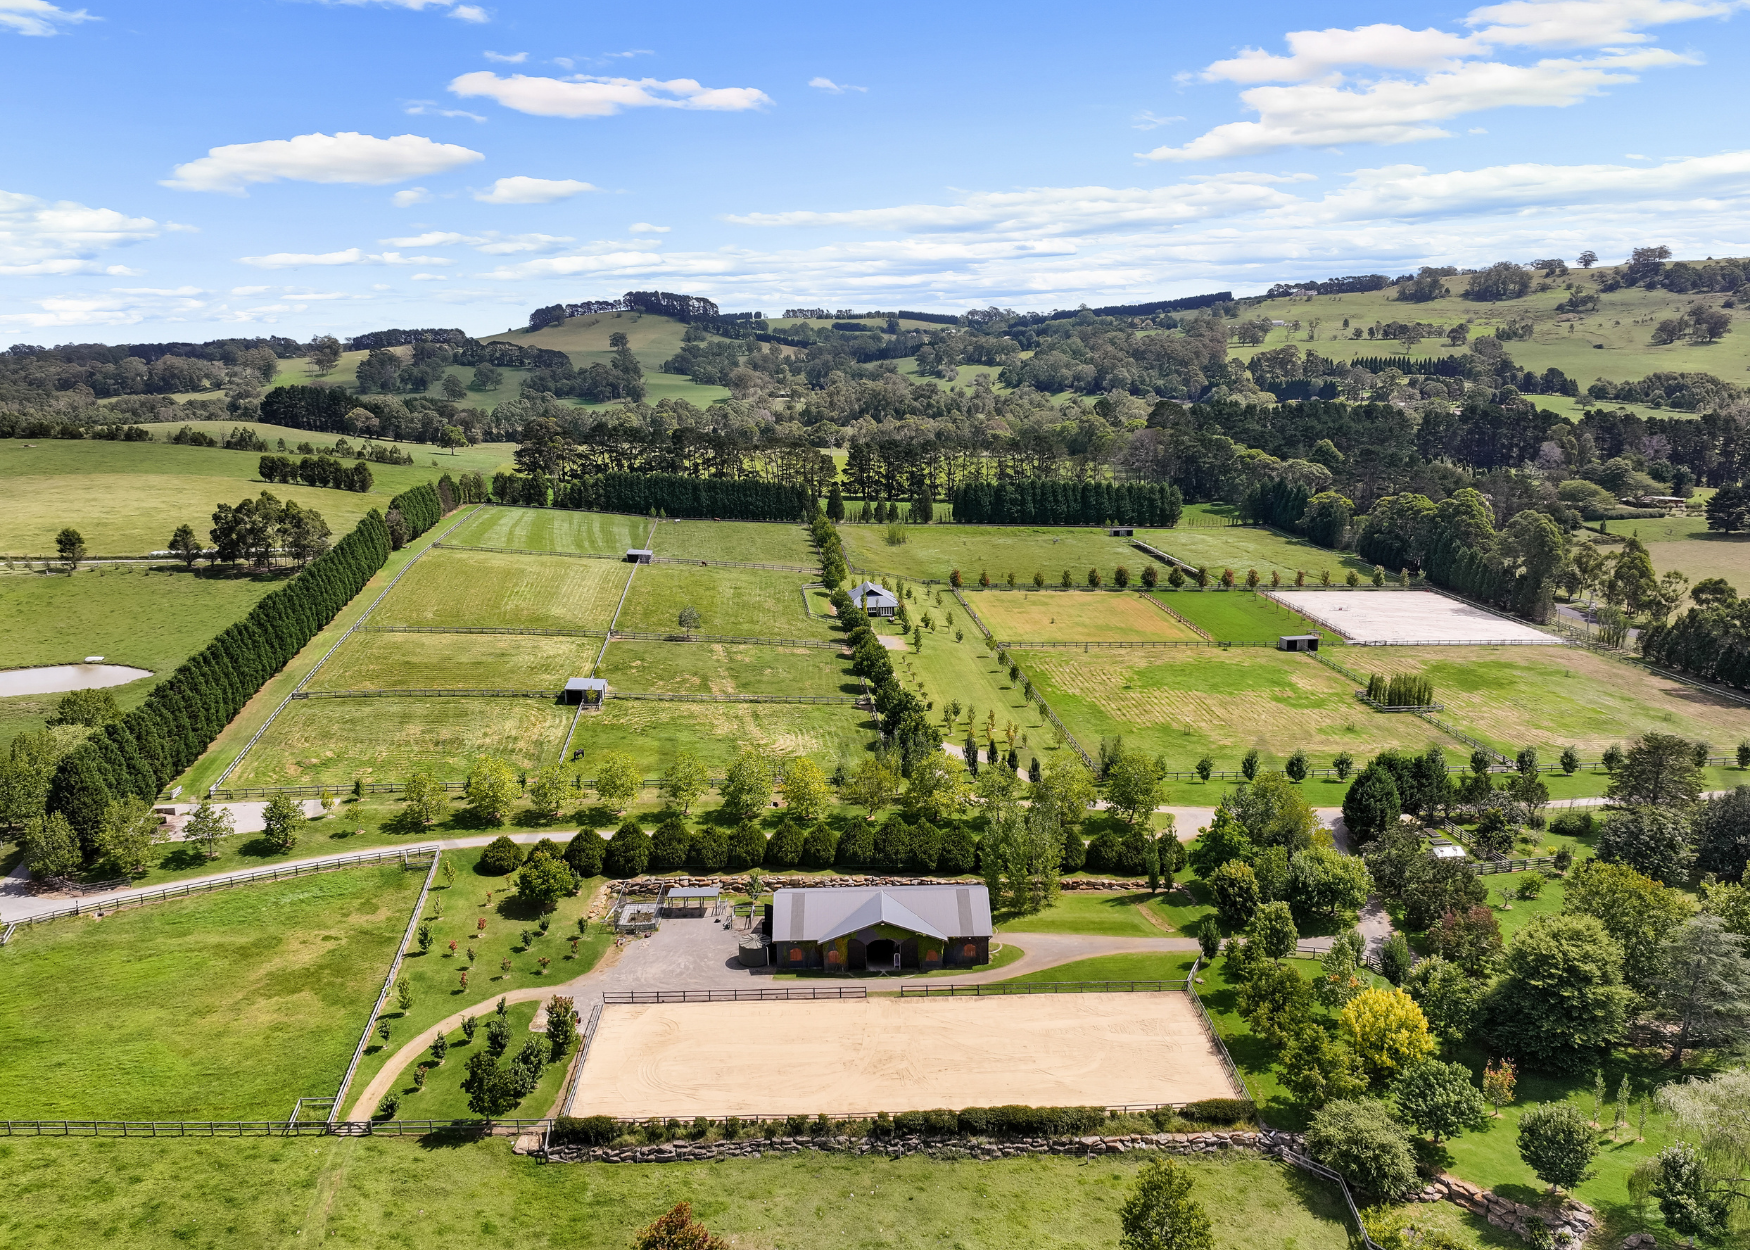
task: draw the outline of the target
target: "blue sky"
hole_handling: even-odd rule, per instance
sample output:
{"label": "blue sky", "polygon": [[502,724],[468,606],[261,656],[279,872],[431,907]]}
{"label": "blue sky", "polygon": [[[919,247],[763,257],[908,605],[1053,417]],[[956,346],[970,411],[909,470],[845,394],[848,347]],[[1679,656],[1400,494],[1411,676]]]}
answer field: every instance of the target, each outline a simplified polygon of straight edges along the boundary
{"label": "blue sky", "polygon": [[1612,261],[1640,243],[1667,243],[1681,256],[1750,254],[1750,147],[1739,122],[1750,0],[1520,0],[1474,8],[1375,4],[843,6],[605,5],[519,0],[474,5],[422,0],[196,2],[0,0],[0,111],[9,121],[0,173],[0,343],[198,339],[227,335],[349,333],[393,325],[456,325],[480,334],[522,323],[530,308],[653,287],[713,297],[726,309],[1068,307],[1231,289],[1244,294],[1287,279],[1595,252]]}

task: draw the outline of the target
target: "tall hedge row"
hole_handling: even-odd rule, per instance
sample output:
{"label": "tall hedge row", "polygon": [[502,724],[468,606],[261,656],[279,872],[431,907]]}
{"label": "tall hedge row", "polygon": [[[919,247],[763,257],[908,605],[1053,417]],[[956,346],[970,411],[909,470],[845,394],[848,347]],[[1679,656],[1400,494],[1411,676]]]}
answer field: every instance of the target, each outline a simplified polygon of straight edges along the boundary
{"label": "tall hedge row", "polygon": [[1163,483],[1120,483],[1027,479],[994,483],[980,482],[963,484],[952,493],[953,519],[957,522],[1003,524],[1070,524],[1093,525],[1112,523],[1158,527],[1174,527],[1182,515],[1183,499],[1178,487]]}
{"label": "tall hedge row", "polygon": [[435,526],[442,517],[444,510],[438,493],[432,484],[427,482],[393,497],[389,503],[390,510],[399,510],[408,528],[410,539],[418,536]]}
{"label": "tall hedge row", "polygon": [[349,534],[287,584],[261,599],[243,619],[233,624],[152,690],[142,705],[100,730],[62,759],[51,785],[47,810],[64,814],[80,836],[87,856],[93,856],[108,804],[129,794],[148,800],[194,762],[267,680],[275,674],[357,594],[388,557],[391,542],[382,514],[372,509]]}
{"label": "tall hedge row", "polygon": [[[802,486],[745,479],[695,478],[681,475],[613,472],[557,483],[550,492],[553,507],[641,514],[657,511],[669,517],[706,517],[746,520],[807,521],[817,501]],[[536,479],[515,479],[501,483],[495,477],[494,490],[500,502],[539,503],[522,484]]]}

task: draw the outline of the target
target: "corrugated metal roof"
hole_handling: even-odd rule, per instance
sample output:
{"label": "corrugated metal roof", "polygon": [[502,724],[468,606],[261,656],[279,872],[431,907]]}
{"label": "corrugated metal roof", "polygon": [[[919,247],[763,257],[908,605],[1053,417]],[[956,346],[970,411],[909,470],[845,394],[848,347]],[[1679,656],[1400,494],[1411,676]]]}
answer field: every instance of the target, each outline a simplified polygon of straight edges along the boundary
{"label": "corrugated metal roof", "polygon": [[980,883],[918,886],[779,889],[773,904],[773,940],[826,941],[882,923],[940,939],[991,936],[993,932],[987,888]]}

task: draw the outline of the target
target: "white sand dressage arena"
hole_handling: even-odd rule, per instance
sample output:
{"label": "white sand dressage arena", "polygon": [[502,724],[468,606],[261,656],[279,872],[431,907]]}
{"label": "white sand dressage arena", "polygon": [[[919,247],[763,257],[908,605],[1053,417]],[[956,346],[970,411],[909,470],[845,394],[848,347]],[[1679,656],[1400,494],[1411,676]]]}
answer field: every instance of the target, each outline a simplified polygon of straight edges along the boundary
{"label": "white sand dressage arena", "polygon": [[844,1115],[1012,1104],[1041,1106],[1155,1104],[1237,1096],[1194,1005],[1180,992],[1160,992],[702,1003],[605,1006],[569,1114],[640,1118],[796,1114]]}
{"label": "white sand dressage arena", "polygon": [[1263,592],[1277,602],[1358,643],[1397,645],[1473,643],[1512,643],[1562,645],[1561,638],[1430,591],[1369,590],[1365,591],[1297,591]]}

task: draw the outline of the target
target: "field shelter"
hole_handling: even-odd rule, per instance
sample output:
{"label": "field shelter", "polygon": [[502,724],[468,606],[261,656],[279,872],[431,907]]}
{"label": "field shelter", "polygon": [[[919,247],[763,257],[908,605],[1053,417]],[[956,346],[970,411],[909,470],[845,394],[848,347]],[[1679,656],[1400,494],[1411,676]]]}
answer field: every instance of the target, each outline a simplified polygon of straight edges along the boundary
{"label": "field shelter", "polygon": [[851,590],[850,595],[852,602],[871,617],[893,617],[898,611],[898,598],[894,593],[876,584],[865,581]]}
{"label": "field shelter", "polygon": [[993,928],[987,888],[981,884],[947,884],[922,886],[778,889],[770,906],[770,935],[775,967],[785,970],[890,970],[977,966],[988,963]]}

